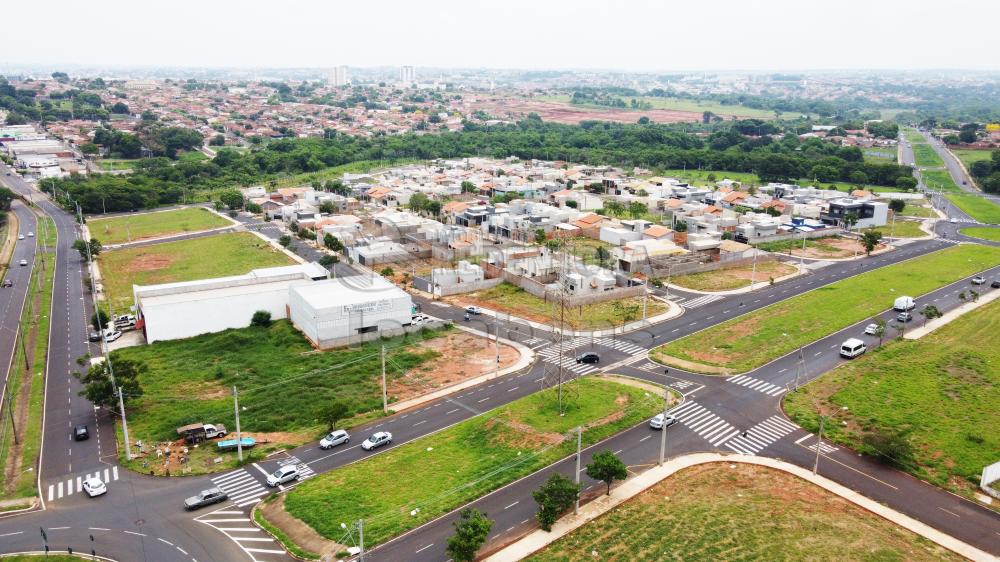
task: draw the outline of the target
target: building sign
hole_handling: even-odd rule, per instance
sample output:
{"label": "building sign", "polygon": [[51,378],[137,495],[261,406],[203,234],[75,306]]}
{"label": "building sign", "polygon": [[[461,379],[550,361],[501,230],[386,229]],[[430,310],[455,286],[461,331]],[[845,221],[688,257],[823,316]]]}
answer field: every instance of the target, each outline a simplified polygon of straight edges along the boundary
{"label": "building sign", "polygon": [[380,311],[387,309],[391,307],[391,301],[388,299],[382,299],[380,300],[344,305],[342,311],[346,314],[368,313]]}

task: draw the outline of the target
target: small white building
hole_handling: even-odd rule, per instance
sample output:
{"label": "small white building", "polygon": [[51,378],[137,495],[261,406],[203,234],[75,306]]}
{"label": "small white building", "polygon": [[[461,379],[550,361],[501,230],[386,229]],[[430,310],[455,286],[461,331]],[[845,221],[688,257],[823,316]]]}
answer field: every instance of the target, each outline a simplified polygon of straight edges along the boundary
{"label": "small white building", "polygon": [[290,288],[288,308],[291,321],[317,347],[326,348],[349,344],[353,340],[374,338],[380,335],[400,335],[412,320],[412,301],[411,296],[380,276],[354,276],[349,278],[329,279],[313,283],[298,285]]}

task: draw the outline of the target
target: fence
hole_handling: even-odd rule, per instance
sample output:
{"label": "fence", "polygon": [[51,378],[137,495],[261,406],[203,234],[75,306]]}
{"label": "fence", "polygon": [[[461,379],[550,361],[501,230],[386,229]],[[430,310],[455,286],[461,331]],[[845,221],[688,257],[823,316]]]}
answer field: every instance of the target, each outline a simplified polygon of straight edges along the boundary
{"label": "fence", "polygon": [[1000,462],[984,467],[982,474],[980,485],[981,490],[987,494],[997,499],[1000,499],[1000,491],[994,489],[990,486],[1000,480]]}

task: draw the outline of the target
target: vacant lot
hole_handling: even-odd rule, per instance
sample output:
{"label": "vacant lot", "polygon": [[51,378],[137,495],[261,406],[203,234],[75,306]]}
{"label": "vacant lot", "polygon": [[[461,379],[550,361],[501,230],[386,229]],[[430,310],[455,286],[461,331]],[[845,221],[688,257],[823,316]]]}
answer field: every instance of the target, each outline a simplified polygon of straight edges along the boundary
{"label": "vacant lot", "polygon": [[254,269],[294,264],[293,260],[253,234],[247,233],[226,233],[217,235],[105,252],[98,257],[105,296],[119,313],[134,303],[132,285],[146,285],[245,274]]}
{"label": "vacant lot", "polygon": [[563,239],[564,244],[563,251],[570,253],[581,258],[587,264],[598,264],[600,260],[597,254],[599,247],[605,251],[604,258],[605,262],[610,260],[612,244],[599,240],[581,236]]}
{"label": "vacant lot", "polygon": [[736,289],[749,286],[753,277],[756,283],[766,281],[770,278],[777,278],[792,274],[796,271],[796,267],[774,260],[758,261],[756,268],[756,274],[754,278],[753,265],[749,265],[722,269],[718,270],[672,277],[669,282],[685,288],[703,291],[723,291]]}
{"label": "vacant lot", "polygon": [[[562,416],[558,413],[555,389],[546,390],[521,399],[437,433],[378,455],[308,480],[287,495],[284,506],[290,514],[303,521],[327,539],[336,540],[344,536],[338,522],[365,518],[365,536],[369,544],[377,544],[437,517],[452,509],[549,464],[575,451],[575,427],[582,425],[585,446],[638,423],[662,408],[662,396],[654,396],[639,388],[599,379],[587,378],[575,381],[578,395],[569,400]],[[386,485],[403,477],[411,485]]]}
{"label": "vacant lot", "polygon": [[977,486],[983,466],[996,462],[1000,441],[1000,369],[1000,302],[994,301],[915,341],[897,340],[857,360],[845,364],[785,399],[785,409],[795,422],[814,432],[818,425],[817,414],[830,416],[835,423],[826,422],[828,438],[861,451],[871,452],[862,442],[863,434],[872,431],[907,431],[916,453],[916,463],[906,468],[913,473],[950,490],[970,493]]}
{"label": "vacant lot", "polygon": [[955,149],[950,149],[953,154],[960,160],[966,168],[967,171],[975,161],[990,160],[991,158],[992,150]]}
{"label": "vacant lot", "polygon": [[650,356],[667,364],[678,364],[676,358],[688,363],[685,368],[713,372],[746,372],[840,329],[890,307],[894,298],[903,295],[918,296],[1000,262],[1000,248],[971,245],[961,245],[852,277],[772,305],[656,348]]}
{"label": "vacant lot", "polygon": [[92,218],[87,221],[91,236],[98,239],[105,245],[111,245],[180,233],[201,231],[231,225],[231,222],[203,208],[188,208],[176,210],[120,216],[109,218]]}
{"label": "vacant lot", "polygon": [[898,147],[872,147],[870,148],[863,148],[862,150],[865,162],[879,163],[896,162],[898,155]]}
{"label": "vacant lot", "polygon": [[923,168],[935,168],[944,166],[943,161],[931,145],[924,143],[913,143],[912,147],[916,166]]}
{"label": "vacant lot", "polygon": [[963,211],[979,222],[991,224],[1000,224],[1000,206],[981,196],[960,194],[946,194],[947,199]]}
{"label": "vacant lot", "polygon": [[[793,256],[803,256],[809,258],[834,259],[853,257],[864,253],[864,247],[859,241],[849,238],[834,236],[805,240],[804,251],[802,239],[793,239],[767,243],[756,245],[760,249],[766,251],[787,254]],[[881,249],[881,245],[875,249]]]}
{"label": "vacant lot", "polygon": [[[578,307],[566,307],[564,312],[558,303],[543,300],[514,285],[503,283],[491,289],[450,297],[446,299],[458,305],[476,305],[534,321],[552,325],[558,325],[562,314],[567,327],[575,329],[608,329],[622,325],[624,320],[633,321],[642,319],[643,298],[639,297],[604,302]],[[647,317],[651,317],[666,311],[668,307],[658,299],[648,299],[646,305]]]}
{"label": "vacant lot", "polygon": [[919,172],[924,184],[931,190],[936,191],[957,192],[961,190],[957,185],[948,171],[944,169],[939,169],[935,170],[922,170]]}
{"label": "vacant lot", "polygon": [[905,220],[897,220],[893,223],[891,222],[883,226],[866,229],[862,231],[879,231],[884,237],[907,238],[918,238],[930,235],[921,229],[921,221]]}
{"label": "vacant lot", "polygon": [[1000,229],[996,228],[976,227],[971,228],[965,228],[960,230],[961,233],[967,236],[1000,242]]}
{"label": "vacant lot", "polygon": [[925,206],[928,205],[926,200],[920,199],[922,200],[915,200],[907,201],[906,205],[903,210],[897,216],[903,216],[921,218],[929,218],[938,216],[936,212],[931,207]]}
{"label": "vacant lot", "polygon": [[734,469],[720,463],[685,469],[559,540],[527,560],[531,562],[547,562],[660,560],[793,561],[820,560],[844,560],[876,562],[962,560],[958,556],[934,544],[795,476],[764,467],[736,464]]}

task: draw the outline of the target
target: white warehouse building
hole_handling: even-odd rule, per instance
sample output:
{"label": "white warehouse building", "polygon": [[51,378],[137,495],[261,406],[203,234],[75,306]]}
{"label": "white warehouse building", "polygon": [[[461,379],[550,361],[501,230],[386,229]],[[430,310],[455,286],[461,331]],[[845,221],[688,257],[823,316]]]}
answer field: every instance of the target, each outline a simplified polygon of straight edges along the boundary
{"label": "white warehouse building", "polygon": [[289,287],[289,316],[294,325],[316,346],[323,349],[376,338],[382,335],[399,335],[412,321],[412,301],[411,296],[381,277],[355,276]]}

